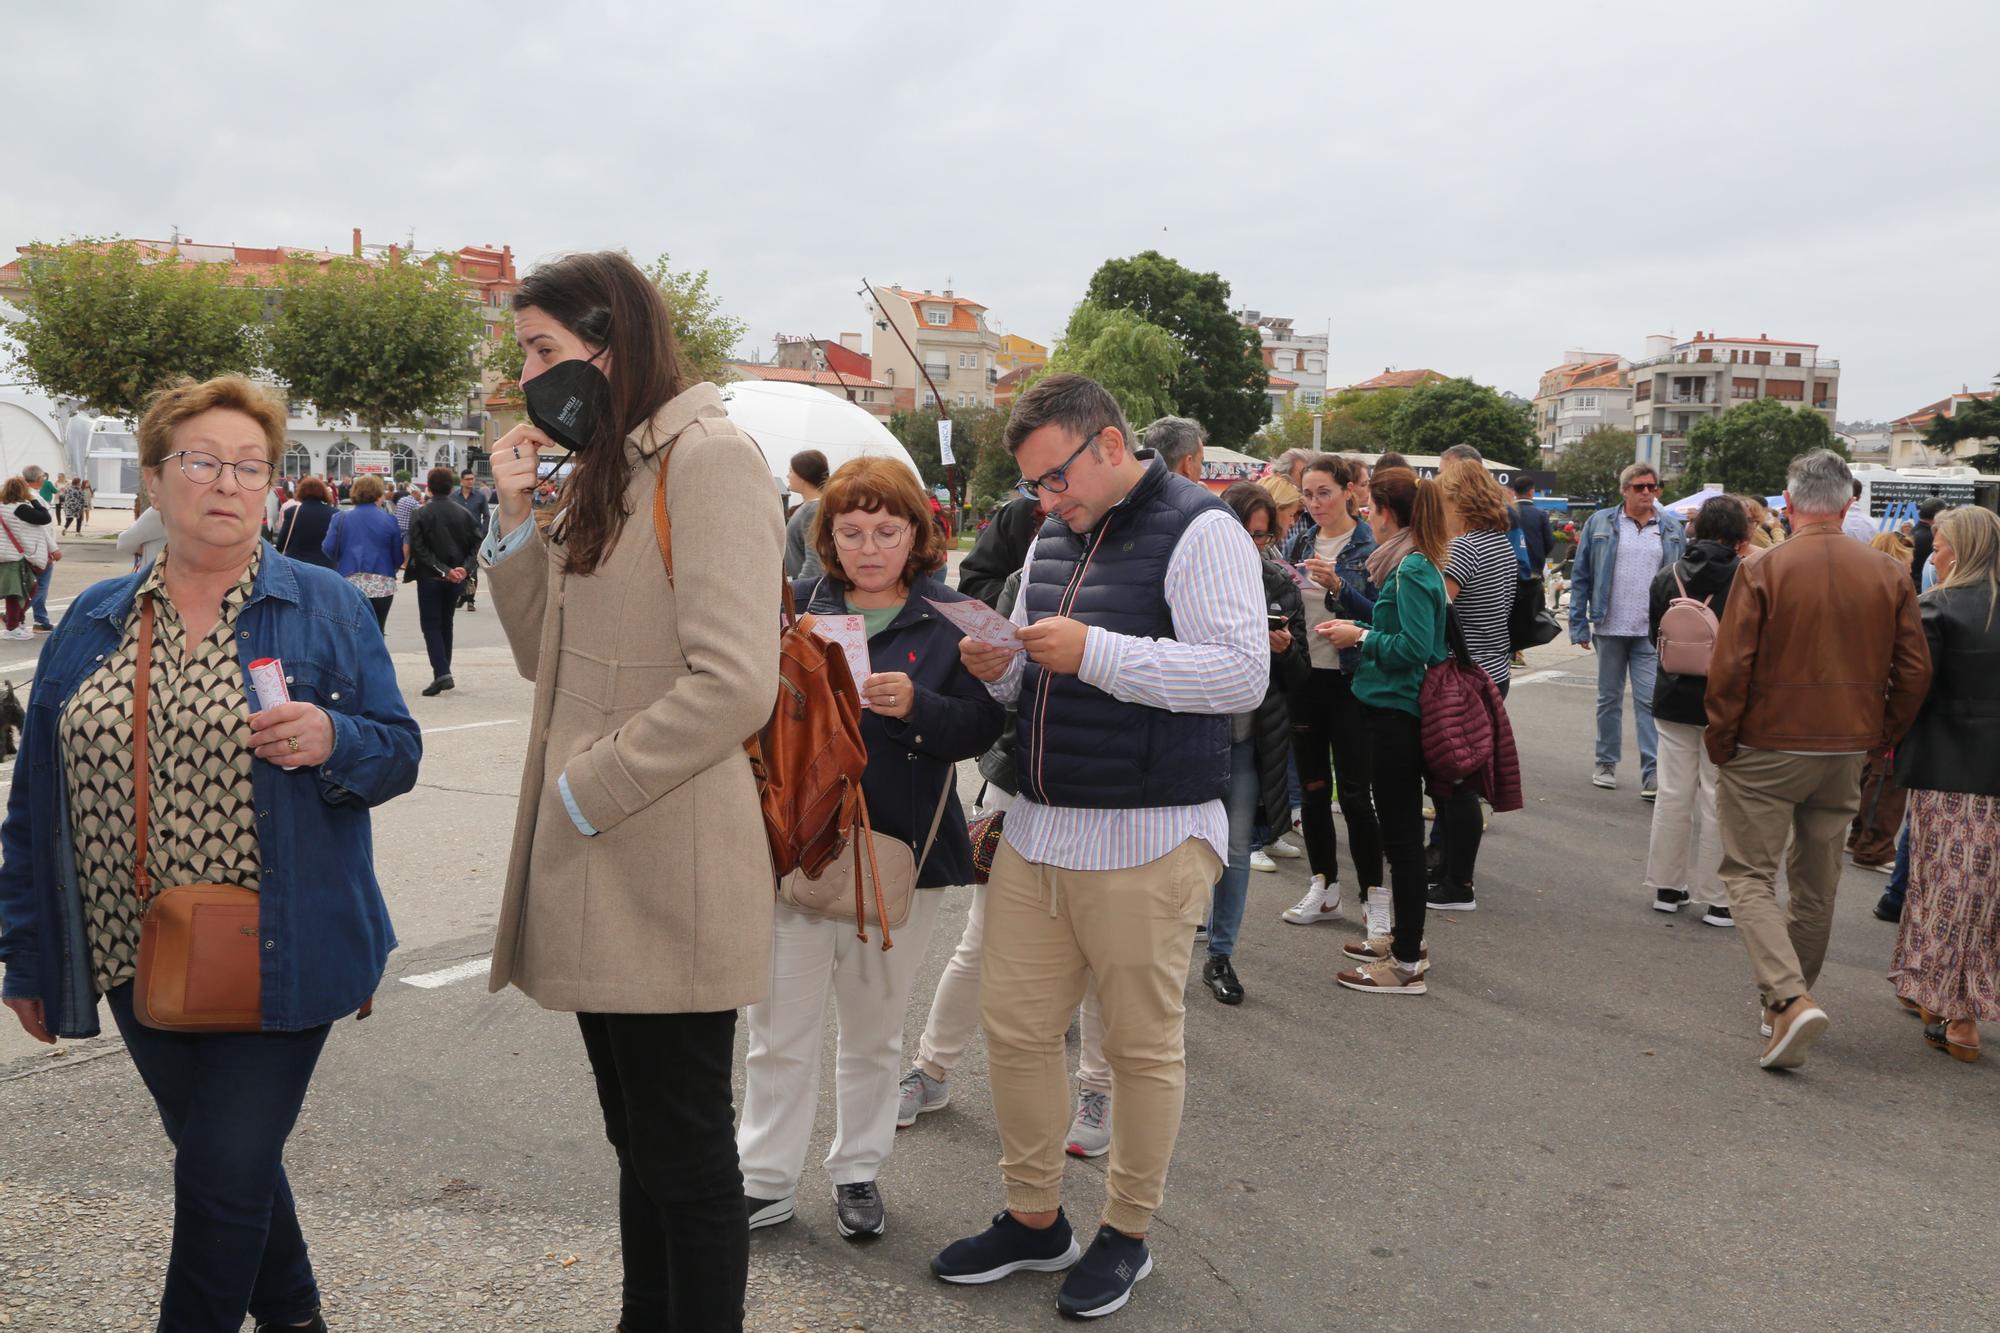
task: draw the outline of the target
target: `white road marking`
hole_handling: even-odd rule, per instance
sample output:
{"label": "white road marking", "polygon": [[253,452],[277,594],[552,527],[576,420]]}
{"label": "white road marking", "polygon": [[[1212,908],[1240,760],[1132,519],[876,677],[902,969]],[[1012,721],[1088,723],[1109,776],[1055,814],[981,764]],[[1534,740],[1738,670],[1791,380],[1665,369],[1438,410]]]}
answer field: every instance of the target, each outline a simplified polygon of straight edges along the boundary
{"label": "white road marking", "polygon": [[438,971],[400,978],[402,983],[425,989],[434,989],[487,973],[491,961],[489,956],[466,961]]}
{"label": "white road marking", "polygon": [[514,724],[517,719],[501,719],[423,729],[420,734],[429,735]]}
{"label": "white road marking", "polygon": [[1525,674],[1517,674],[1511,677],[1511,682],[1513,686],[1537,683],[1569,674],[1559,670],[1543,670]]}

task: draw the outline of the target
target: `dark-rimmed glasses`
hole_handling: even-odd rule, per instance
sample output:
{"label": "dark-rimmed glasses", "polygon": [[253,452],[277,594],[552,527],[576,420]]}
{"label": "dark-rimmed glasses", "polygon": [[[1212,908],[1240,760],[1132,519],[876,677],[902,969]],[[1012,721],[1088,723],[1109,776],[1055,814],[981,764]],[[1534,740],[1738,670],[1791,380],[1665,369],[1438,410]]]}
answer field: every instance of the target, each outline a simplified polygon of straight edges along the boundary
{"label": "dark-rimmed glasses", "polygon": [[1101,428],[1085,438],[1060,466],[1034,479],[1022,479],[1016,483],[1015,489],[1026,498],[1037,499],[1041,491],[1046,490],[1054,495],[1064,493],[1067,488],[1066,474],[1083,452],[1093,444],[1102,432]]}
{"label": "dark-rimmed glasses", "polygon": [[1658,481],[1645,482],[1641,481],[1635,481],[1629,484],[1628,489],[1637,492],[1657,492],[1662,488]]}
{"label": "dark-rimmed glasses", "polygon": [[203,451],[184,450],[167,456],[161,460],[161,464],[178,459],[182,474],[197,485],[210,485],[219,479],[222,469],[226,467],[234,471],[238,484],[249,490],[262,490],[269,486],[273,478],[273,469],[266,460],[257,459],[229,463]]}

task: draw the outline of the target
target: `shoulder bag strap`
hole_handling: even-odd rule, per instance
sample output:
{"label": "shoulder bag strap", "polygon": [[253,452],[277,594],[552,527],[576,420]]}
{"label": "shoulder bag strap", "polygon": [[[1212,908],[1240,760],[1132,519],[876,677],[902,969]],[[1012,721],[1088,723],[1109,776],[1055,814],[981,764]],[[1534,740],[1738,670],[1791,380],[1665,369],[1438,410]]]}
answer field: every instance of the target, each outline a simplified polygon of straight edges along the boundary
{"label": "shoulder bag strap", "polygon": [[[680,436],[678,432],[662,447],[653,503],[653,523],[657,542],[670,588],[674,581],[671,536],[671,520],[667,505],[666,486],[671,453]],[[781,594],[782,622],[788,629],[797,619],[794,599],[789,580],[783,579],[781,574]]]}
{"label": "shoulder bag strap", "polygon": [[956,776],[955,765],[950,765],[938,801],[934,816],[916,866],[915,875],[919,877],[931,851],[938,833],[951,790],[955,784]]}
{"label": "shoulder bag strap", "polygon": [[155,603],[150,593],[142,599],[133,690],[134,732],[131,749],[134,795],[134,837],[135,847],[134,890],[141,903],[147,903],[152,895],[148,858],[150,794],[148,715],[150,666],[155,632]]}
{"label": "shoulder bag strap", "polygon": [[1680,571],[1680,566],[1678,562],[1673,568],[1673,574],[1679,594],[1682,598],[1686,598],[1688,594]]}
{"label": "shoulder bag strap", "polygon": [[11,523],[4,516],[0,516],[0,531],[4,531],[10,542],[24,560],[28,560],[25,548],[14,532]]}

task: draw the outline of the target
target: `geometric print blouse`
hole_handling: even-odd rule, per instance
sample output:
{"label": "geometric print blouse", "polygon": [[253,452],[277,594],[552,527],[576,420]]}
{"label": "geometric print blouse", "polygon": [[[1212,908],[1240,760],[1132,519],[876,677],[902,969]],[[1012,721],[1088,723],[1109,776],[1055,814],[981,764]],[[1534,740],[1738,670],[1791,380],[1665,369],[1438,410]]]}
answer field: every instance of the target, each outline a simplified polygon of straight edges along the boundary
{"label": "geometric print blouse", "polygon": [[210,634],[189,648],[185,623],[163,590],[164,555],[139,590],[119,648],[77,690],[61,714],[59,735],[70,799],[75,851],[97,990],[102,993],[135,977],[143,909],[134,892],[135,809],[132,764],[132,719],[140,605],[147,595],[155,598],[155,631],[149,685],[150,804],[149,867],[156,891],[183,883],[216,883],[258,890],[261,859],[254,813],[251,732],[234,625],[252,590],[261,548],[222,602],[220,617]]}

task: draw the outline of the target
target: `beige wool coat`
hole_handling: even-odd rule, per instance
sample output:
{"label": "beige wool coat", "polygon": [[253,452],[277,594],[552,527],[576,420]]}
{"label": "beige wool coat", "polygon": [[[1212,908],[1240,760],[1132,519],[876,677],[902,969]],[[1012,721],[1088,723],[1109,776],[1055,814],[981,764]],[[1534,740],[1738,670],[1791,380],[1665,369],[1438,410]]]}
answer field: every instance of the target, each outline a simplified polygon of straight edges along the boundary
{"label": "beige wool coat", "polygon": [[[680,394],[627,439],[630,515],[611,553],[589,577],[571,577],[542,532],[487,569],[486,582],[522,675],[535,683],[533,720],[489,982],[493,992],[511,984],[553,1011],[646,1013],[721,1011],[761,1000],[767,994],[773,920],[773,872],[752,773],[741,743],[767,722],[777,692],[782,519],[771,475],[757,446],[729,421],[717,388],[702,383]],[[659,449],[677,434],[667,482],[675,577],[668,585],[651,518]],[[573,799],[597,836],[582,835],[564,806],[557,780],[566,773]]]}

